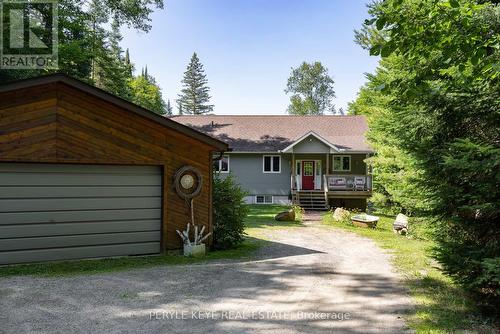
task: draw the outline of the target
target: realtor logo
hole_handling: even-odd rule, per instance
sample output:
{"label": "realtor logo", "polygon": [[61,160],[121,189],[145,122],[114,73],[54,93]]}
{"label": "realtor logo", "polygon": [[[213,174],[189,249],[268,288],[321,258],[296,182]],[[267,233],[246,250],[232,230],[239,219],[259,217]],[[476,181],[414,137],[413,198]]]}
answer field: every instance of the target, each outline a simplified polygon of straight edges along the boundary
{"label": "realtor logo", "polygon": [[58,43],[57,10],[57,0],[0,0],[0,69],[58,69]]}

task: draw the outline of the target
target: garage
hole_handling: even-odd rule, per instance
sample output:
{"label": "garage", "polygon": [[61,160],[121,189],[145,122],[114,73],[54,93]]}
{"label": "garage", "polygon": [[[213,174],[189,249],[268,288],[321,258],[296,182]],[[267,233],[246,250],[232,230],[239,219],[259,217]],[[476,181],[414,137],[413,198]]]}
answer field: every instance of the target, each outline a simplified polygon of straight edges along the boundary
{"label": "garage", "polygon": [[177,194],[173,183],[176,172],[188,166],[198,171],[201,190],[194,202],[194,217],[197,224],[205,226],[207,231],[212,231],[212,156],[228,149],[227,145],[213,138],[79,81],[62,75],[51,75],[16,82],[0,86],[0,265],[44,261],[120,256],[156,254],[181,247],[182,243],[176,233],[176,229],[183,229],[190,220],[191,211],[185,200]]}
{"label": "garage", "polygon": [[147,166],[98,166],[47,164],[15,164],[1,163],[0,171],[0,263],[17,263],[50,260],[72,259],[89,257],[152,254],[160,252],[161,222],[161,188],[162,180],[160,167]]}

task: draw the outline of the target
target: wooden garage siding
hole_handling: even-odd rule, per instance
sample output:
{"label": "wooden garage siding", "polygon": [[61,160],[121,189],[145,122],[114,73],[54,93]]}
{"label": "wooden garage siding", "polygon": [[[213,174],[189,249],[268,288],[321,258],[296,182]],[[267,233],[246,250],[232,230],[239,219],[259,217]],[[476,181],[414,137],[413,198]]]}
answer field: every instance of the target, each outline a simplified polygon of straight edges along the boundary
{"label": "wooden garage siding", "polygon": [[160,252],[162,194],[161,190],[162,180],[161,168],[152,166],[103,166],[0,163],[0,264],[50,260],[123,255],[151,254]]}
{"label": "wooden garage siding", "polygon": [[[172,177],[177,169],[186,165],[192,165],[200,170],[203,180],[203,188],[200,196],[195,199],[194,211],[196,223],[211,229],[211,209],[210,205],[211,189],[211,170],[210,159],[215,149],[211,145],[119,107],[114,104],[61,82],[57,82],[8,92],[0,93],[0,161],[65,163],[88,164],[155,165],[163,167],[164,190],[162,218],[163,222],[163,249],[172,249],[181,247],[181,242],[175,232],[176,229],[183,229],[189,218],[189,212],[185,202],[175,194],[172,185]],[[25,115],[20,123],[19,119],[20,114]]]}

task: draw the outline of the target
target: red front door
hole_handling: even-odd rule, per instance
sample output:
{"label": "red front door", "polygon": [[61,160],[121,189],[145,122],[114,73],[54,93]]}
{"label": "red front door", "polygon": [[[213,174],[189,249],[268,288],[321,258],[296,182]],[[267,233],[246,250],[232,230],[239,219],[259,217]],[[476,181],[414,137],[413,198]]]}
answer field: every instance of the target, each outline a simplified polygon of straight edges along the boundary
{"label": "red front door", "polygon": [[314,169],[315,162],[313,161],[302,161],[302,189],[305,190],[314,190]]}

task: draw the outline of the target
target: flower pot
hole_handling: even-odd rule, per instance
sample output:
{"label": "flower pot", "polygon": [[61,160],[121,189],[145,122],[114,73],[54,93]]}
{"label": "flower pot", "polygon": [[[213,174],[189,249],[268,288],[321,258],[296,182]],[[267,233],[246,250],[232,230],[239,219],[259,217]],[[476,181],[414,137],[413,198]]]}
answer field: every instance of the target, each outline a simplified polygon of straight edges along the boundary
{"label": "flower pot", "polygon": [[206,253],[206,249],[205,244],[200,244],[198,245],[184,245],[184,256],[188,256],[199,257],[204,256]]}
{"label": "flower pot", "polygon": [[380,217],[363,214],[361,215],[356,215],[351,217],[351,220],[354,225],[359,227],[370,228],[375,228]]}

